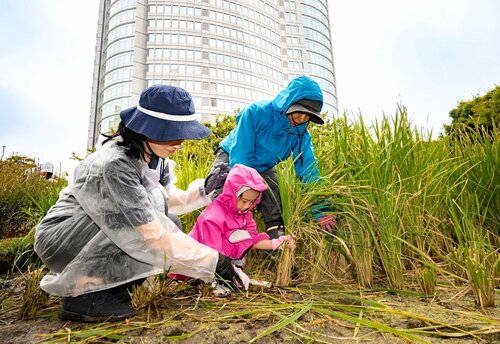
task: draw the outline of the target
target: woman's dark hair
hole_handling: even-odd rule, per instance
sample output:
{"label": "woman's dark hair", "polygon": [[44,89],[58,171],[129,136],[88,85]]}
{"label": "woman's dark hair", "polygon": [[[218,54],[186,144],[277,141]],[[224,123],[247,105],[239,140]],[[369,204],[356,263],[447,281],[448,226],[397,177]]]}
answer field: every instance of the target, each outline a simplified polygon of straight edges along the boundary
{"label": "woman's dark hair", "polygon": [[122,121],[120,121],[118,129],[113,135],[101,134],[106,137],[102,144],[103,145],[112,139],[118,136],[122,137],[123,141],[116,143],[120,146],[126,147],[126,155],[134,159],[140,159],[145,160],[145,155],[147,154],[144,149],[144,144],[147,140],[147,137],[141,134],[135,132],[125,126]]}

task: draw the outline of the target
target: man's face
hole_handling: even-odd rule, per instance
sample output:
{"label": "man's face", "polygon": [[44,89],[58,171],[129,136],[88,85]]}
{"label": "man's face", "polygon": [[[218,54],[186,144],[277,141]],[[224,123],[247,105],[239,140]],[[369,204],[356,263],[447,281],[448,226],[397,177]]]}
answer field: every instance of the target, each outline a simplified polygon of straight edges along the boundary
{"label": "man's face", "polygon": [[292,113],[287,115],[288,118],[291,126],[296,126],[307,122],[311,119],[310,118],[309,114],[301,112],[294,112]]}

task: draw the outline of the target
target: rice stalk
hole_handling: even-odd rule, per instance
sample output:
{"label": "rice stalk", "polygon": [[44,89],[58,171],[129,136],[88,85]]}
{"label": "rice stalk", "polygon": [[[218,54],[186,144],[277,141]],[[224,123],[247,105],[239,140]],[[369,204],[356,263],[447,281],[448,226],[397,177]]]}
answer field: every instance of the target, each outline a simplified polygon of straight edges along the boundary
{"label": "rice stalk", "polygon": [[180,283],[165,277],[168,272],[157,276],[152,276],[145,281],[142,285],[133,288],[132,295],[132,304],[134,308],[140,311],[142,310],[149,314],[152,312],[156,315],[160,314],[160,309],[166,306],[165,301],[167,297],[176,293],[185,287],[186,283]]}
{"label": "rice stalk", "polygon": [[483,228],[484,223],[479,222],[480,219],[469,216],[465,214],[478,214],[480,202],[472,201],[466,198],[461,200],[462,206],[455,200],[451,206],[451,212],[454,223],[454,227],[458,240],[458,246],[456,252],[456,256],[458,260],[456,264],[466,272],[475,300],[476,304],[482,307],[493,307],[495,304],[495,283],[496,275],[500,261],[500,249],[495,248],[491,245],[489,232]]}
{"label": "rice stalk", "polygon": [[404,338],[415,342],[428,343],[430,344],[430,342],[420,337],[418,337],[406,331],[393,328],[384,324],[366,319],[360,318],[356,316],[349,315],[342,312],[336,311],[330,309],[316,308],[315,306],[314,311],[336,317],[340,319],[346,320],[357,324],[358,323],[383,333],[390,333],[402,338]]}
{"label": "rice stalk", "polygon": [[496,294],[495,289],[495,285],[496,273],[500,264],[500,249],[487,253],[482,252],[476,248],[470,247],[467,254],[465,254],[465,261],[467,268],[467,272],[476,304],[482,307],[494,307]]}
{"label": "rice stalk", "polygon": [[[74,338],[76,340],[80,343],[102,342],[107,339],[117,341],[123,340],[126,334],[126,333],[134,331],[141,328],[149,328],[160,325],[159,324],[141,323],[136,322],[122,323],[109,323],[106,322],[88,326],[87,328],[75,330],[68,326],[67,326],[54,333],[47,333],[37,334],[36,336],[44,339],[43,343],[61,343],[61,339],[70,344]],[[54,340],[46,340],[51,338]]]}
{"label": "rice stalk", "polygon": [[260,339],[277,331],[283,328],[292,324],[296,321],[303,315],[308,312],[309,312],[312,306],[312,303],[308,303],[301,309],[300,309],[294,313],[290,316],[285,318],[281,321],[262,332],[251,340],[250,339],[249,343],[253,343]]}
{"label": "rice stalk", "polygon": [[284,248],[282,250],[277,270],[277,275],[275,285],[280,286],[287,286],[291,283],[292,277],[292,267],[294,264],[294,247],[290,246],[287,242],[283,244]]}
{"label": "rice stalk", "polygon": [[[303,212],[307,210],[307,199],[306,192],[302,185],[296,182],[293,169],[288,161],[287,161],[282,168],[278,169],[278,180],[280,192],[280,196],[282,201],[282,215],[287,235],[291,235],[296,242],[296,246],[306,244],[303,227]],[[279,262],[277,267],[275,285],[286,286],[290,284],[292,280],[292,269],[295,264],[294,255],[295,249],[285,243],[279,257]]]}
{"label": "rice stalk", "polygon": [[28,271],[22,275],[23,282],[25,283],[24,291],[22,295],[20,308],[18,314],[18,319],[30,319],[34,318],[39,311],[46,305],[49,298],[49,295],[40,289],[39,286],[43,270],[43,268],[35,269],[37,270],[31,271],[28,267]]}

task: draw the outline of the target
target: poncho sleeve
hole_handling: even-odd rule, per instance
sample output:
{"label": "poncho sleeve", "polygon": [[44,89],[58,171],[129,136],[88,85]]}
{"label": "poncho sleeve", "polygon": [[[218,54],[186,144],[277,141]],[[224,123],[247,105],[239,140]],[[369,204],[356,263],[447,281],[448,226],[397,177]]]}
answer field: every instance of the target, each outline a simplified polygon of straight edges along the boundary
{"label": "poncho sleeve", "polygon": [[[45,244],[56,246],[68,243],[73,254],[52,257],[55,261],[71,258],[61,271],[44,276],[40,284],[42,289],[49,293],[61,296],[73,296],[88,292],[110,288],[134,280],[169,271],[208,281],[212,280],[218,259],[218,252],[197,242],[178,229],[163,211],[155,210],[153,194],[162,187],[144,162],[128,158],[121,148],[113,144],[99,150],[79,164],[75,172],[74,182],[65,192],[67,197],[59,201],[57,211],[66,215],[55,223],[48,220],[44,222],[43,231],[39,231],[39,236],[52,239]],[[63,200],[67,198],[73,200],[70,214],[65,209],[70,206]],[[61,250],[54,249],[54,255],[58,255]]]}
{"label": "poncho sleeve", "polygon": [[98,172],[96,177],[87,176],[79,191],[75,193],[75,197],[85,211],[111,241],[128,255],[134,259],[157,268],[169,269],[191,277],[204,279],[212,278],[218,258],[217,252],[197,242],[178,229],[172,221],[163,213],[155,210],[149,198],[148,188],[163,187],[154,180],[145,180],[135,162],[124,159],[112,160],[107,163],[103,164],[102,171],[93,171],[89,173]]}

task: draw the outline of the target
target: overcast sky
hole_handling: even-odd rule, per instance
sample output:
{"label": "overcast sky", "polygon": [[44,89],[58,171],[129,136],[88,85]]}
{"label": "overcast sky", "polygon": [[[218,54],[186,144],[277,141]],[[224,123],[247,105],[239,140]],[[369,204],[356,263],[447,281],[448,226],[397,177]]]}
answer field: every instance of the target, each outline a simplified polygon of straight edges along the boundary
{"label": "overcast sky", "polygon": [[446,123],[451,122],[448,113],[462,100],[468,100],[479,94],[483,94],[500,84],[500,1],[493,0],[330,0],[330,5],[337,89],[340,109],[346,109],[354,115],[361,113],[364,119],[370,120],[383,114],[393,115],[399,102],[407,107],[409,116],[417,127],[433,131],[435,137]]}
{"label": "overcast sky", "polygon": [[[393,115],[399,101],[408,108],[410,118],[417,127],[438,133],[444,124],[451,122],[447,113],[461,101],[485,93],[500,83],[500,0],[329,0],[339,108],[353,115],[360,113],[368,123],[383,114]],[[98,0],[3,0],[0,16],[0,148],[6,146],[4,158],[16,153],[35,158],[41,162],[50,161],[67,171],[75,165],[68,159],[72,151],[83,157],[86,149],[98,7]]]}

